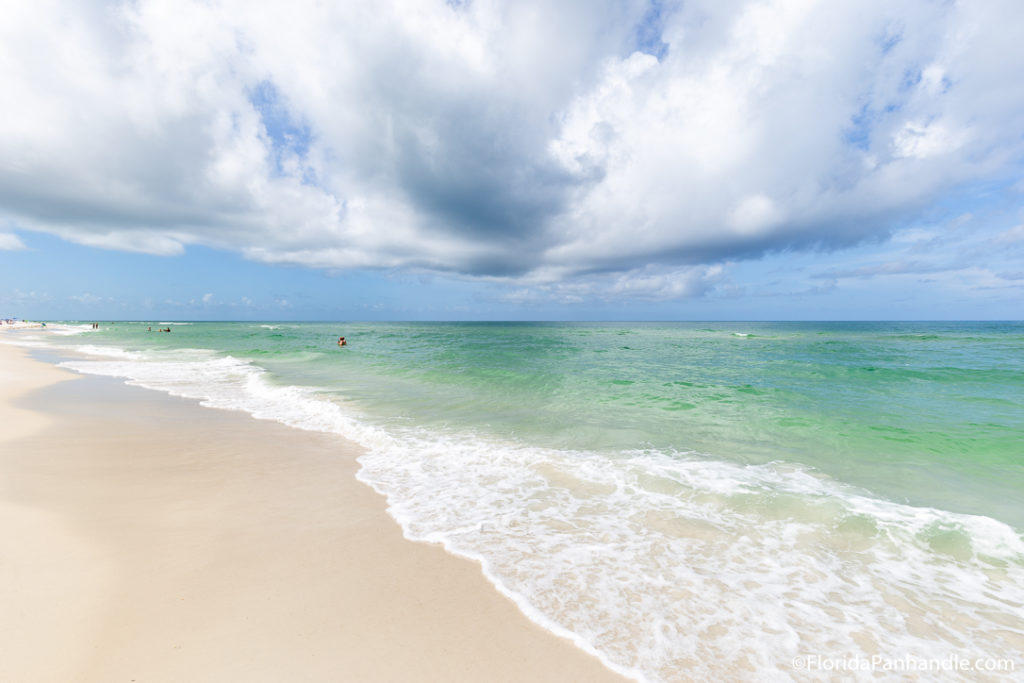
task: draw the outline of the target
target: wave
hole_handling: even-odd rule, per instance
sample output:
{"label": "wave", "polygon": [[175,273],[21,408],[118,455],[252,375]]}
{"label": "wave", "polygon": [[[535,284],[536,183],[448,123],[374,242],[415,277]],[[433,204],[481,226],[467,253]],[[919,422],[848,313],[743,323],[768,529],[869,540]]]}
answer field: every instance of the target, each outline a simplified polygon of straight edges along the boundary
{"label": "wave", "polygon": [[147,356],[140,352],[134,352],[125,350],[118,347],[93,345],[90,344],[73,347],[77,352],[88,355],[133,360],[142,360]]}
{"label": "wave", "polygon": [[753,673],[789,678],[791,657],[813,652],[885,657],[1008,656],[1024,636],[1024,541],[1014,529],[994,519],[886,501],[802,467],[784,463],[741,465],[690,452],[639,450],[613,454],[534,447],[473,434],[412,427],[380,427],[340,397],[309,388],[276,383],[266,370],[244,360],[200,349],[138,353],[107,349],[103,359],[66,361],[60,365],[85,373],[122,377],[132,384],[198,400],[204,406],[235,410],[302,429],[340,434],[366,447],[358,477],[388,498],[389,511],[411,540],[441,543],[451,553],[479,560],[487,577],[532,619],[600,657],[610,668],[638,679],[749,677]]}
{"label": "wave", "polygon": [[51,323],[47,325],[46,331],[51,334],[55,334],[61,336],[72,336],[95,331],[90,324],[85,324],[75,325],[67,324]]}
{"label": "wave", "polygon": [[809,471],[782,464],[743,466],[689,454],[653,451],[608,455],[492,445],[478,440],[443,440],[429,436],[403,440],[400,450],[375,450],[363,456],[360,477],[388,497],[390,508],[411,539],[442,543],[450,551],[480,560],[490,579],[542,624],[556,623],[622,670],[654,680],[673,680],[683,671],[693,679],[740,676],[744,660],[757,671],[784,674],[791,657],[803,652],[834,652],[939,658],[955,652],[1009,653],[1024,627],[1016,607],[1024,597],[1024,542],[1009,526],[995,520],[877,500]]}

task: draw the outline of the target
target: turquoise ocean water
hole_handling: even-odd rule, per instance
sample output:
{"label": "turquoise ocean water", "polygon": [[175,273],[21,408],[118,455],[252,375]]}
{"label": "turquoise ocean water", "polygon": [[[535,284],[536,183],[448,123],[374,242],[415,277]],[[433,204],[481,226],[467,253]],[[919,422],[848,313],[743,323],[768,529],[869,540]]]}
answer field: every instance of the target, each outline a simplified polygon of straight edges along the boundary
{"label": "turquoise ocean water", "polygon": [[[81,372],[124,377],[130,382],[302,428],[339,433],[367,447],[359,477],[387,496],[391,512],[411,538],[444,543],[451,552],[480,559],[490,579],[532,618],[602,657],[612,667],[642,679],[672,680],[756,673],[779,681],[808,675],[793,668],[793,657],[1007,658],[1024,672],[1024,330],[1024,323],[178,323],[152,321],[89,326],[71,322],[18,336],[18,341],[76,351],[64,364]],[[170,326],[171,334],[145,331]],[[339,334],[351,344],[337,348]]]}

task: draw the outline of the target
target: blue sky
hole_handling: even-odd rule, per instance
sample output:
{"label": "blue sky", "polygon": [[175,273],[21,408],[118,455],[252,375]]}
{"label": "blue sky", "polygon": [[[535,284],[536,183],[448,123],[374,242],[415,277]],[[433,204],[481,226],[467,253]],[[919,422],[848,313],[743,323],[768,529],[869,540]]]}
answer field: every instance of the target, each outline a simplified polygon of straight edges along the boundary
{"label": "blue sky", "polygon": [[1019,319],[1024,316],[1024,57],[1024,17],[1011,2],[875,4],[813,1],[653,2],[634,0],[546,3],[416,1],[276,4],[142,0],[136,3],[49,3],[0,9],[0,109],[0,314],[43,319],[653,320],[778,319]]}

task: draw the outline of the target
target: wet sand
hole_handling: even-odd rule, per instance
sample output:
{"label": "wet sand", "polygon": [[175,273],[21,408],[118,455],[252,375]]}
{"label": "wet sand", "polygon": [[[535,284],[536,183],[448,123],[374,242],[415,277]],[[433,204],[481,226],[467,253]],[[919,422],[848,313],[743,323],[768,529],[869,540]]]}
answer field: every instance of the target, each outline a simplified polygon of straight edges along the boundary
{"label": "wet sand", "polygon": [[623,681],[591,656],[531,622],[485,580],[477,564],[446,554],[440,547],[409,542],[386,512],[383,498],[355,479],[359,447],[336,436],[304,432],[123,384],[117,379],[79,376],[28,356],[25,350],[0,343],[0,577],[0,641],[5,644],[0,681]]}

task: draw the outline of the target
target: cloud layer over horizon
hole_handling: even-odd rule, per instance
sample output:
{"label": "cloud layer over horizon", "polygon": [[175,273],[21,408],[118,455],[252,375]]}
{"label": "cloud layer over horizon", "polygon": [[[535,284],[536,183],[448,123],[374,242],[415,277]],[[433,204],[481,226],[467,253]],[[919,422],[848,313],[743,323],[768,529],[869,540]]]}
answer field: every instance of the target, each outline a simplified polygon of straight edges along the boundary
{"label": "cloud layer over horizon", "polygon": [[[255,261],[334,269],[367,268],[423,270],[558,290],[568,301],[603,275],[603,291],[628,297],[700,295],[721,278],[721,264],[786,249],[841,248],[884,237],[957,189],[975,183],[1011,183],[1024,161],[1024,15],[1013,2],[658,2],[599,0],[572,2],[431,1],[259,4],[239,0],[9,3],[0,12],[0,108],[0,228],[52,233],[77,244],[171,256],[194,244],[236,251]],[[0,249],[21,245],[12,233]]]}

